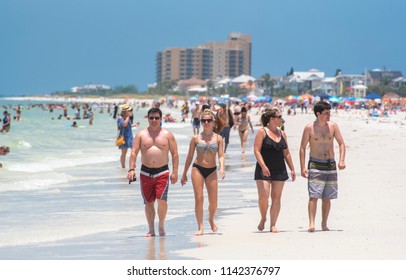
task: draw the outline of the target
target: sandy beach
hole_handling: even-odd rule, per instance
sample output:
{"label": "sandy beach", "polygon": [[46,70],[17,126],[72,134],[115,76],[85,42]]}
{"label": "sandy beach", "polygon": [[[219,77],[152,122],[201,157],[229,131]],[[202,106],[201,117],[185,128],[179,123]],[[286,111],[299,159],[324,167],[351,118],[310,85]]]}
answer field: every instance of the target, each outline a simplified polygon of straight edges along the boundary
{"label": "sandy beach", "polygon": [[[246,154],[242,154],[237,131],[232,131],[229,147],[226,156],[226,179],[219,182],[219,200],[216,221],[220,231],[212,234],[206,224],[204,236],[192,236],[196,229],[192,200],[192,191],[190,183],[182,188],[179,183],[171,188],[171,200],[169,205],[166,237],[144,238],[146,228],[142,211],[134,217],[135,207],[139,212],[143,207],[133,187],[119,178],[127,173],[111,169],[111,162],[90,166],[82,173],[93,174],[93,170],[100,170],[104,177],[113,183],[96,189],[100,206],[108,205],[108,200],[99,200],[106,195],[117,195],[121,205],[128,204],[129,208],[121,215],[128,218],[119,231],[104,230],[99,233],[49,242],[0,247],[1,259],[75,259],[198,260],[404,260],[406,256],[406,209],[403,202],[406,192],[404,185],[406,177],[406,164],[403,159],[406,154],[406,121],[404,112],[382,118],[367,117],[365,111],[352,110],[332,112],[331,120],[338,123],[347,146],[346,169],[339,172],[339,198],[333,201],[329,221],[330,232],[321,231],[320,203],[316,219],[316,233],[307,232],[308,225],[307,204],[308,200],[307,181],[300,176],[299,146],[304,126],[315,119],[313,112],[303,114],[299,111],[295,116],[284,113],[285,129],[297,176],[296,182],[287,181],[284,188],[281,211],[277,225],[281,233],[274,234],[268,231],[258,232],[257,227],[260,217],[257,205],[257,190],[253,179],[255,160],[252,150],[254,134],[250,134]],[[177,135],[180,152],[179,174],[183,171],[188,142],[192,129],[190,124],[163,125]],[[250,114],[254,124],[258,122],[259,116],[254,108]],[[106,218],[115,219],[116,212],[105,211]],[[83,212],[82,216],[97,214],[97,204],[92,212]],[[77,193],[84,198],[81,187],[80,192],[69,192],[74,200]],[[48,190],[45,194],[53,200],[54,193]],[[179,120],[180,113],[173,110],[173,116]],[[117,153],[115,147],[110,147],[108,153]],[[88,181],[99,183],[99,177]],[[184,202],[191,206],[185,210]],[[164,113],[170,109],[162,107]],[[59,198],[66,192],[60,191]],[[336,158],[339,149],[336,145]],[[260,128],[256,125],[255,132]]]}
{"label": "sandy beach", "polygon": [[[316,219],[318,227],[314,233],[307,232],[308,225],[307,204],[307,180],[298,174],[296,182],[286,181],[282,201],[282,207],[278,222],[280,233],[260,232],[256,229],[260,219],[259,210],[255,207],[236,209],[221,217],[218,223],[220,230],[219,234],[208,234],[198,237],[194,237],[193,241],[200,243],[201,247],[189,250],[177,251],[182,256],[188,256],[204,260],[219,259],[248,260],[257,259],[302,260],[402,260],[406,259],[406,238],[404,234],[406,227],[406,209],[403,201],[406,196],[404,185],[406,177],[406,165],[404,158],[406,151],[404,140],[406,136],[405,113],[399,113],[388,118],[368,118],[364,112],[354,110],[349,112],[342,111],[332,114],[331,120],[338,123],[347,146],[346,169],[339,172],[339,198],[332,203],[329,221],[330,232],[323,232],[320,228],[321,216],[320,202]],[[299,113],[295,116],[284,116],[290,149],[292,154],[296,172],[300,172],[299,153],[300,140],[304,125],[314,120],[312,113],[305,115]],[[245,182],[252,185],[252,195],[256,195],[256,188],[253,179]],[[338,152],[338,147],[336,147],[336,157]],[[221,209],[221,197],[219,205]]]}

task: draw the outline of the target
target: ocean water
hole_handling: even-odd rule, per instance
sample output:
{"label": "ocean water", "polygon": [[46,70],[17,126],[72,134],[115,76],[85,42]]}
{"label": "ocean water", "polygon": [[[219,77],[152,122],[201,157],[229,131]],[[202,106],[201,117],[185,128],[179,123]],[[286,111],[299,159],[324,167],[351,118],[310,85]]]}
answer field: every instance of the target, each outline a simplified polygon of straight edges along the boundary
{"label": "ocean water", "polygon": [[[0,99],[0,106],[10,112],[12,119],[16,114],[14,109],[18,104],[23,106],[21,121],[12,120],[10,133],[0,133],[0,145],[6,145],[10,147],[11,152],[0,159],[3,166],[0,171],[0,259],[177,259],[176,250],[202,245],[193,243],[191,239],[196,229],[194,213],[194,200],[189,171],[189,182],[182,188],[180,182],[190,138],[193,134],[192,126],[189,119],[184,123],[164,123],[163,127],[173,132],[177,140],[180,158],[179,175],[179,183],[170,186],[166,227],[167,234],[165,238],[145,239],[144,235],[147,231],[143,202],[139,189],[139,183],[128,184],[126,179],[127,169],[121,169],[119,161],[120,152],[114,144],[117,131],[116,122],[105,108],[100,113],[100,105],[92,105],[95,113],[93,125],[89,125],[87,119],[77,120],[78,128],[71,128],[73,120],[57,119],[62,110],[47,111],[30,105],[49,103],[42,101],[21,101]],[[219,184],[219,194],[218,219],[228,211],[242,207],[256,207],[256,189],[253,177],[255,158],[252,153],[242,154],[237,131],[232,131],[230,143],[226,156],[226,179]],[[135,111],[135,121],[141,121],[140,127],[132,129],[134,133],[147,126],[147,121],[144,117],[149,107]],[[179,110],[162,107],[164,113],[170,112],[175,119],[180,120]],[[250,134],[247,149],[252,146],[254,136]],[[73,117],[75,111],[70,108],[68,114]],[[140,167],[140,157],[136,165]],[[130,150],[127,155],[127,166],[129,156]],[[207,223],[206,232],[210,231]]]}

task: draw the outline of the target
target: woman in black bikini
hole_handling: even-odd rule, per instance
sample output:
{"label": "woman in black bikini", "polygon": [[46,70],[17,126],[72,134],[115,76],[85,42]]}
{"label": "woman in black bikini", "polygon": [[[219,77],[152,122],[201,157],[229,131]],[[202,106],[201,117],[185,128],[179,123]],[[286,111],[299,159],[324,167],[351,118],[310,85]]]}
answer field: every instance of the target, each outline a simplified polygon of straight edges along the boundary
{"label": "woman in black bikini", "polygon": [[268,210],[268,203],[269,195],[271,196],[270,219],[271,223],[270,228],[270,232],[278,232],[276,225],[281,206],[281,197],[284,183],[289,177],[286,168],[285,161],[291,171],[292,182],[296,177],[292,160],[288,147],[286,133],[279,128],[282,123],[282,117],[278,109],[269,109],[261,117],[261,122],[264,128],[259,130],[255,138],[254,147],[254,152],[257,162],[255,172],[255,177],[258,193],[258,202],[261,215],[261,220],[258,226],[258,230],[262,231],[264,229]]}
{"label": "woman in black bikini", "polygon": [[182,187],[187,181],[187,172],[192,161],[195,149],[197,154],[191,173],[193,188],[194,188],[195,202],[195,213],[198,226],[198,230],[195,235],[203,235],[203,209],[204,199],[203,186],[206,185],[208,195],[209,207],[209,221],[212,231],[216,232],[218,229],[214,222],[214,218],[217,208],[218,182],[216,168],[216,157],[217,155],[220,167],[219,171],[221,179],[224,179],[224,159],[223,138],[219,135],[213,132],[214,119],[215,117],[211,111],[206,109],[201,116],[201,123],[204,129],[202,133],[193,136],[190,142],[189,151],[187,156],[181,181]]}

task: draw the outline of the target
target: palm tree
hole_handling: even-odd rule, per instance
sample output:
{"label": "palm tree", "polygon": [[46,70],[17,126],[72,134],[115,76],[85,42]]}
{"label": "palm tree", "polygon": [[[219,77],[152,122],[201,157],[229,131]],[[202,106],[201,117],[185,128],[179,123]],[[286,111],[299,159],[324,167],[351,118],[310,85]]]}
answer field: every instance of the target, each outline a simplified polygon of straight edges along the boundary
{"label": "palm tree", "polygon": [[270,85],[271,77],[269,73],[265,73],[262,77],[262,78],[264,82],[266,95],[269,95],[269,89]]}
{"label": "palm tree", "polygon": [[252,80],[248,80],[248,83],[250,91],[251,93],[252,87],[254,82]]}
{"label": "palm tree", "polygon": [[208,80],[206,83],[207,91],[207,93],[209,96],[213,95],[214,86],[214,82],[212,80]]}
{"label": "palm tree", "polygon": [[275,80],[271,79],[271,77],[269,73],[265,73],[262,77],[262,78],[264,81],[264,83],[266,91],[266,95],[269,95],[269,88],[271,88],[271,90],[270,95],[273,96],[273,88],[275,84]]}

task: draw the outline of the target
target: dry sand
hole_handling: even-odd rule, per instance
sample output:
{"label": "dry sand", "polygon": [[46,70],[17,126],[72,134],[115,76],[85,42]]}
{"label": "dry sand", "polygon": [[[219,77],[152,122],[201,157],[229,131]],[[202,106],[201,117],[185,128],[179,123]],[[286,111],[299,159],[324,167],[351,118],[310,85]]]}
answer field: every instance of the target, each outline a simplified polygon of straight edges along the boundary
{"label": "dry sand", "polygon": [[[308,199],[306,179],[300,176],[299,150],[300,140],[304,126],[315,119],[313,113],[303,114],[299,113],[295,116],[284,116],[286,123],[286,130],[297,176],[296,182],[286,182],[282,199],[282,208],[277,225],[281,232],[276,234],[268,231],[258,232],[257,227],[260,217],[258,208],[253,207],[236,210],[218,220],[219,233],[194,237],[193,241],[201,245],[200,247],[176,252],[181,255],[204,260],[262,260],[266,259],[295,260],[404,260],[406,256],[406,214],[405,200],[406,196],[406,165],[404,157],[406,156],[406,127],[405,112],[385,118],[369,118],[364,111],[354,111],[333,113],[331,119],[338,124],[343,135],[347,148],[346,162],[347,168],[339,173],[339,198],[333,201],[329,219],[330,232],[323,232],[320,227],[321,217],[320,201],[316,218],[317,229],[314,233],[307,232],[308,225],[307,204]],[[255,182],[252,180],[253,191],[256,192]],[[335,145],[337,159],[339,146]],[[269,230],[269,220],[265,228]]]}

